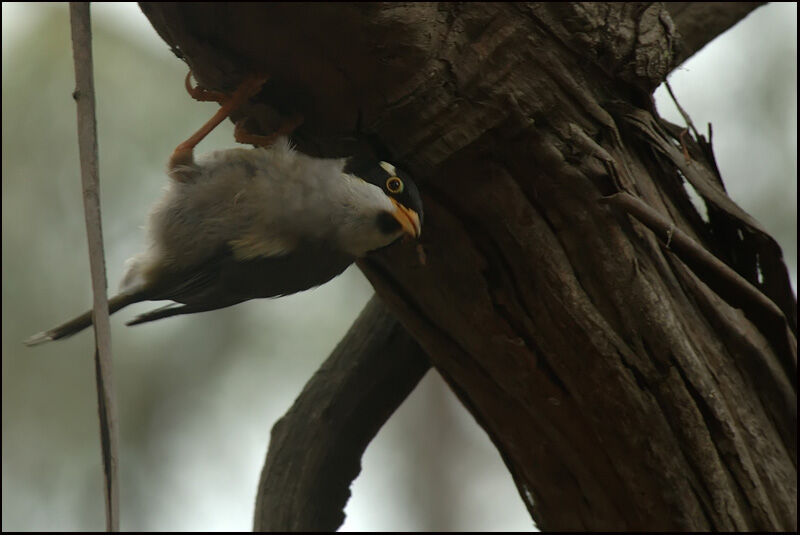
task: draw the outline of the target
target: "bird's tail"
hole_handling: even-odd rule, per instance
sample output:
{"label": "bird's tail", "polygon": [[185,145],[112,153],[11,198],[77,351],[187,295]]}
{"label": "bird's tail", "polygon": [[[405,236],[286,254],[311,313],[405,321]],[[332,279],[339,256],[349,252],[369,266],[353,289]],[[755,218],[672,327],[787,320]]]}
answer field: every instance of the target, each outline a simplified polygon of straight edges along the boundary
{"label": "bird's tail", "polygon": [[[30,346],[38,345],[49,341],[56,340],[70,336],[79,332],[93,324],[92,309],[82,314],[60,325],[49,330],[38,333],[25,340],[25,345]],[[141,291],[136,291],[132,292],[123,292],[109,299],[109,314],[112,314],[130,304],[146,299]]]}
{"label": "bird's tail", "polygon": [[228,307],[241,302],[240,300],[223,303],[201,304],[178,305],[178,303],[172,303],[142,314],[127,322],[126,325],[131,326],[153,321],[164,318],[179,315],[215,310]]}

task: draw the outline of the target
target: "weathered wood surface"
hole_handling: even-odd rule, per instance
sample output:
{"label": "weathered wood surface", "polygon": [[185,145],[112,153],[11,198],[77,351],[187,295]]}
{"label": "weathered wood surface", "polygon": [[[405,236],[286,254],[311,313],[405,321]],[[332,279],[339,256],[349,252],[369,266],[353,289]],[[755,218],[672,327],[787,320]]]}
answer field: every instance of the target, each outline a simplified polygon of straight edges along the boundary
{"label": "weathered wood surface", "polygon": [[[796,304],[778,246],[726,196],[708,144],[657,118],[649,95],[688,50],[676,53],[680,30],[662,4],[579,4],[338,4],[334,5],[141,4],[159,34],[183,56],[204,86],[230,90],[246,71],[259,70],[273,75],[256,103],[241,112],[266,131],[284,116],[300,111],[307,119],[294,138],[304,151],[327,157],[368,150],[408,168],[419,180],[425,205],[424,248],[428,262],[422,265],[411,243],[390,248],[360,265],[378,293],[498,447],[534,519],[541,529],[765,530],[796,529]],[[730,266],[774,303],[783,316],[774,318],[740,304],[741,288],[719,293],[718,284],[670,249],[670,236],[660,236],[602,198],[621,192],[632,195]],[[703,221],[686,195],[682,180],[688,180],[707,202],[710,221]]]}

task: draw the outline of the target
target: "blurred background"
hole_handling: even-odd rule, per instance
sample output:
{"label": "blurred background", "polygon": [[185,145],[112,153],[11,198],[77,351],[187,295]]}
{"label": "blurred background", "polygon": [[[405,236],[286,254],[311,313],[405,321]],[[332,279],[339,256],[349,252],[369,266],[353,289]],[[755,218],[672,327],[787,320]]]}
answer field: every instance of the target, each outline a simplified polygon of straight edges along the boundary
{"label": "blurred background", "polygon": [[[98,530],[104,528],[102,486],[91,335],[86,332],[59,343],[28,349],[20,343],[30,335],[87,309],[91,299],[77,151],[75,106],[71,97],[74,84],[67,4],[2,4],[2,530]],[[123,322],[153,306],[142,303],[112,318],[116,383],[121,431],[121,511],[124,530],[251,530],[256,489],[272,426],[337,343],[373,292],[361,273],[353,268],[322,288],[273,301],[261,300],[218,311],[125,329]],[[669,78],[679,100],[702,132],[713,122],[716,155],[731,197],[759,220],[781,244],[796,287],[796,122],[797,44],[796,4],[771,4],[761,8],[698,54]],[[344,530],[482,530],[531,531],[536,530],[495,448],[433,370],[380,432],[365,454],[362,473],[353,485]],[[170,52],[135,4],[92,4],[104,230],[110,290],[116,290],[126,259],[143,248],[145,215],[165,184],[164,167],[171,150],[215,111],[217,104],[191,101],[182,87],[187,67]],[[232,124],[225,123],[200,145],[200,152],[233,146]],[[683,124],[665,91],[659,88],[657,100],[662,116]]]}

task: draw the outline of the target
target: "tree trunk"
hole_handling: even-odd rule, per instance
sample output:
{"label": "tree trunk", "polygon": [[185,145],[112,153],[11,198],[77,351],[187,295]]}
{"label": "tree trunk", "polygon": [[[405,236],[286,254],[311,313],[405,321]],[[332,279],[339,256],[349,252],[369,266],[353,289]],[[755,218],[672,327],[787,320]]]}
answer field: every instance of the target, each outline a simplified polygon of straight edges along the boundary
{"label": "tree trunk", "polygon": [[[293,138],[304,152],[325,157],[371,152],[409,169],[417,177],[424,200],[423,261],[411,243],[393,247],[359,264],[379,294],[498,447],[533,518],[542,530],[796,530],[796,304],[778,245],[727,197],[707,140],[659,119],[650,95],[677,62],[695,51],[677,47],[680,30],[662,4],[615,3],[499,4],[498,3],[328,5],[141,4],[159,34],[188,62],[199,81],[208,88],[230,90],[247,71],[260,70],[273,76],[255,105],[241,111],[267,132],[281,116],[299,112],[307,119]],[[754,7],[723,4],[703,16],[733,12],[725,24],[691,26],[695,32],[722,31]],[[708,206],[708,222],[697,213],[684,190],[688,181]],[[699,48],[713,36],[697,34],[686,41]],[[684,4],[675,16],[699,12]]]}

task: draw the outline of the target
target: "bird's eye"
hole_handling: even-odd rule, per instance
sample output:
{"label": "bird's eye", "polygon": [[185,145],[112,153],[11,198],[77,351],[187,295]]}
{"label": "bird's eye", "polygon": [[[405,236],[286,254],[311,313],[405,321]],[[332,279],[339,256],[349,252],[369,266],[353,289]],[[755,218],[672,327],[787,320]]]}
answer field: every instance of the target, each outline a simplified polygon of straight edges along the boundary
{"label": "bird's eye", "polygon": [[389,192],[393,194],[398,194],[403,192],[404,186],[403,182],[400,178],[396,177],[390,177],[386,182],[386,187]]}

